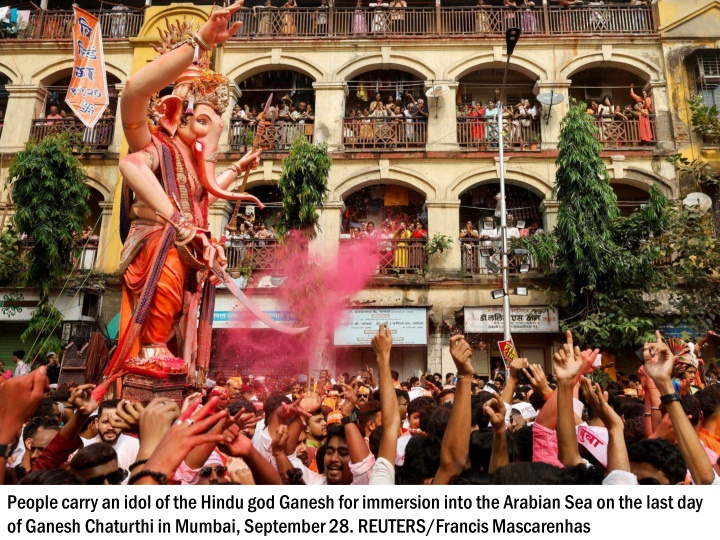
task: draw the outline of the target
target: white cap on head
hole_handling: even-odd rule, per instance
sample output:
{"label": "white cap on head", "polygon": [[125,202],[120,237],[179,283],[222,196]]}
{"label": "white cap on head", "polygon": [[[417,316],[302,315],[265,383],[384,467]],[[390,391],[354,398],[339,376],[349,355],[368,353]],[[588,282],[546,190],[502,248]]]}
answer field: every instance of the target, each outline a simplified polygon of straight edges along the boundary
{"label": "white cap on head", "polygon": [[57,354],[53,351],[51,351],[46,354],[46,357],[48,357],[56,355]]}

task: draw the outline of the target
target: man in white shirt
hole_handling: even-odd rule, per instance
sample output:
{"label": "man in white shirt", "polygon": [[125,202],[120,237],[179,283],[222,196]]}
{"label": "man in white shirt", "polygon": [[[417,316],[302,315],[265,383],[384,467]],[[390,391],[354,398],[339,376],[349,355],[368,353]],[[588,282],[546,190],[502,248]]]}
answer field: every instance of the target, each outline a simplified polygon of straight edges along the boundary
{"label": "man in white shirt", "polygon": [[89,440],[91,443],[98,442],[103,442],[113,447],[117,454],[118,464],[120,468],[128,470],[130,465],[136,461],[139,448],[139,443],[138,439],[123,434],[121,429],[113,427],[110,423],[110,419],[116,415],[116,410],[119,400],[106,400],[99,405],[98,412],[98,436],[94,439]]}
{"label": "man in white shirt", "polygon": [[13,360],[16,365],[14,372],[14,377],[16,378],[25,375],[31,371],[30,366],[24,362],[25,351],[21,350],[17,350],[13,352]]}

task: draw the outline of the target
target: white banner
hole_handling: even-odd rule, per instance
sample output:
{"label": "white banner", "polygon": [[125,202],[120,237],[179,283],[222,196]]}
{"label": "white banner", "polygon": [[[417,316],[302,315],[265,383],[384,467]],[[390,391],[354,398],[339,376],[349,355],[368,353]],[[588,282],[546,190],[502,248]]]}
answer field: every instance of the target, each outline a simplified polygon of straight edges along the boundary
{"label": "white banner", "polygon": [[351,309],[344,312],[342,323],[335,329],[334,342],[335,346],[369,346],[381,323],[386,323],[390,328],[395,346],[410,345],[427,345],[427,310],[423,308],[376,308],[374,309]]}
{"label": "white banner", "polygon": [[[257,318],[232,295],[219,292],[216,297],[212,328],[247,328],[268,329],[270,328]],[[284,309],[275,297],[261,296],[249,296],[272,320],[291,326],[295,321],[292,312]]]}
{"label": "white banner", "polygon": [[[511,307],[511,333],[550,333],[559,331],[558,313],[556,308],[547,306],[530,306],[526,307]],[[504,332],[503,321],[503,308],[499,306],[492,306],[488,307],[464,307],[464,331],[468,333],[500,333]]]}

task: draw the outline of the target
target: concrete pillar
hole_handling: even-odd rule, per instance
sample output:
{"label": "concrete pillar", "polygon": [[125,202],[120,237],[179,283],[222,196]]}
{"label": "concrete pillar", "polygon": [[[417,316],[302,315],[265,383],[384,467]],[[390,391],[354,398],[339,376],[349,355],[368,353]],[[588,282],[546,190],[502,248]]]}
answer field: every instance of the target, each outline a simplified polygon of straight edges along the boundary
{"label": "concrete pillar", "polygon": [[[666,81],[650,81],[649,87],[653,101],[653,105],[656,122],[657,151],[668,152],[676,152],[675,139],[673,135],[672,116],[670,110],[667,92],[667,85]],[[641,92],[637,88],[636,93]]]}
{"label": "concrete pillar", "polygon": [[428,213],[428,237],[432,238],[436,234],[448,235],[453,241],[448,251],[430,256],[428,276],[449,277],[459,277],[461,270],[461,248],[459,239],[460,213],[460,200],[427,200],[426,205]]}
{"label": "concrete pillar", "polygon": [[[569,98],[569,89],[571,84],[571,80],[560,80],[558,81],[539,81],[538,84],[539,93],[548,93],[552,92],[564,96],[563,102],[553,106],[551,110],[549,105],[542,105],[541,126],[541,149],[556,149],[560,134],[560,125],[561,121],[570,107]],[[546,116],[549,110],[550,114],[549,122]]]}
{"label": "concrete pillar", "polygon": [[555,227],[557,223],[557,216],[559,209],[559,202],[555,200],[545,200],[541,202],[540,211],[543,213],[544,219],[543,229],[548,232],[552,231]]}
{"label": "concrete pillar", "polygon": [[[449,349],[449,336],[442,334],[441,330],[438,326],[430,332],[428,336],[427,359],[427,370],[433,373],[446,373],[443,352],[444,349]],[[450,357],[450,362],[453,366],[451,371],[455,371],[453,361]]]}
{"label": "concrete pillar", "polygon": [[230,102],[222,117],[224,126],[222,135],[221,135],[218,147],[218,152],[223,153],[230,152],[229,135],[231,126],[232,112],[235,105],[243,94],[235,83],[230,83],[230,91],[231,97]]}
{"label": "concrete pillar", "polygon": [[99,203],[101,210],[101,217],[98,250],[96,257],[95,269],[99,269],[104,268],[105,264],[105,254],[106,256],[109,241],[110,227],[113,205],[113,199]]}
{"label": "concrete pillar", "polygon": [[342,133],[345,102],[345,84],[341,82],[314,82],[313,86],[315,93],[315,107],[314,142],[326,142],[329,151],[338,151],[343,150],[343,142]]}
{"label": "concrete pillar", "polygon": [[115,114],[115,123],[112,143],[107,152],[114,153],[120,153],[124,134],[119,112],[120,112],[120,108],[119,104],[122,97],[122,91],[125,85],[124,83],[119,83],[115,85],[115,87],[118,93],[118,108]]}
{"label": "concrete pillar", "polygon": [[6,89],[9,95],[2,132],[0,139],[0,152],[16,152],[23,149],[29,137],[32,121],[39,114],[38,103],[41,102],[42,92],[38,86],[32,85],[6,85]]}
{"label": "concrete pillar", "polygon": [[436,85],[445,85],[450,88],[449,92],[437,99],[424,97],[429,112],[427,142],[426,147],[427,151],[456,151],[460,148],[457,139],[457,128],[456,97],[459,84],[455,81],[425,81],[426,90]]}
{"label": "concrete pillar", "polygon": [[333,259],[338,252],[339,246],[339,238],[342,220],[342,214],[344,207],[342,201],[328,201],[319,212],[319,229],[318,236],[310,243],[309,247],[310,255]]}
{"label": "concrete pillar", "polygon": [[208,219],[209,229],[212,237],[219,239],[224,233],[224,226],[228,223],[234,208],[234,201],[227,201],[220,199],[208,208]]}

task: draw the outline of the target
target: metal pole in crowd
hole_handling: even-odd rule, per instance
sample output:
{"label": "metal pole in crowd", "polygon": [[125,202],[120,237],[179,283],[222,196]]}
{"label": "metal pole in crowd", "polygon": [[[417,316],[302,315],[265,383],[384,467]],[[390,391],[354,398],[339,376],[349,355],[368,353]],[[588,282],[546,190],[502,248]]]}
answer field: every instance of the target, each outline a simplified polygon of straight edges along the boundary
{"label": "metal pole in crowd", "polygon": [[506,32],[507,58],[500,94],[496,108],[497,112],[500,177],[500,212],[501,222],[502,268],[503,312],[504,341],[511,340],[510,316],[509,271],[507,232],[507,216],[505,186],[504,148],[503,131],[503,118],[502,101],[506,83],[510,59],[521,33],[520,28],[509,28]]}

